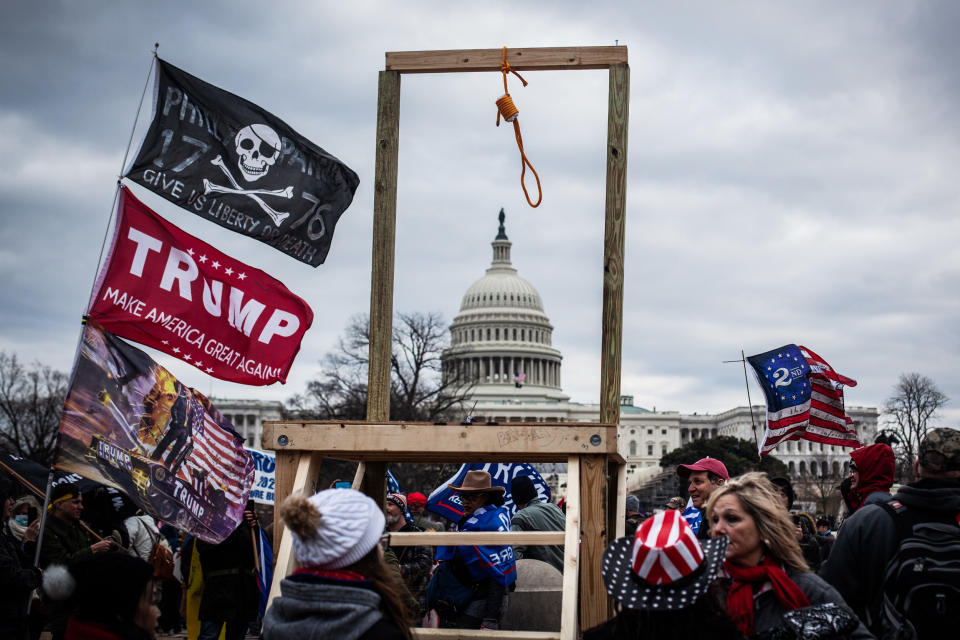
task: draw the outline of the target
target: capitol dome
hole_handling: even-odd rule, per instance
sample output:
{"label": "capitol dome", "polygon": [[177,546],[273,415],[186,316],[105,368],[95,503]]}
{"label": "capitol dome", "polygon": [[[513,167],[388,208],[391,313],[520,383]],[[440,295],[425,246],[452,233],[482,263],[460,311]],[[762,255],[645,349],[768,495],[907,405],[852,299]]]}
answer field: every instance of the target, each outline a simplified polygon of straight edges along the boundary
{"label": "capitol dome", "polygon": [[491,244],[493,251],[492,262],[485,275],[470,285],[463,296],[458,314],[450,325],[450,347],[443,354],[445,380],[457,379],[473,387],[470,396],[489,400],[510,390],[511,397],[521,395],[528,400],[537,395],[542,400],[563,400],[568,398],[560,393],[560,375],[561,353],[551,346],[553,328],[545,312],[540,294],[532,284],[518,274],[511,261],[511,243],[505,232],[505,212],[500,209],[498,233]]}

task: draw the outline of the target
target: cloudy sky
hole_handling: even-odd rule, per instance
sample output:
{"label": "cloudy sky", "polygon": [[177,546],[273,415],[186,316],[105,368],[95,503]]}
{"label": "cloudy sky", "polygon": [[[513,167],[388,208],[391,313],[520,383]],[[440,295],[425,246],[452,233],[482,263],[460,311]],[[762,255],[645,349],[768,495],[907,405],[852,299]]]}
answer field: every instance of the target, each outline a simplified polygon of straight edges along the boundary
{"label": "cloudy sky", "polygon": [[[0,349],[68,371],[108,222],[114,190],[156,41],[161,57],[218,86],[254,101],[348,164],[362,179],[354,201],[339,223],[327,263],[315,270],[269,248],[193,216],[135,186],[135,194],[176,225],[283,281],[311,304],[316,317],[286,386],[256,388],[227,384],[162,355],[158,359],[191,386],[218,396],[284,399],[303,388],[352,315],[369,310],[377,78],[386,51],[623,44],[629,48],[631,79],[622,391],[659,410],[716,412],[746,403],[742,369],[721,362],[793,342],[810,347],[861,384],[847,393],[848,405],[880,406],[903,371],[928,374],[952,400],[943,421],[960,427],[960,217],[956,169],[960,162],[960,46],[955,36],[960,6],[953,2],[549,2],[323,2],[85,3],[39,1],[6,4],[0,34]],[[511,129],[494,127],[494,100],[503,92],[499,73],[402,77],[395,309],[437,311],[452,320],[464,291],[488,266],[498,210],[505,207],[515,265],[540,291],[563,357],[564,390],[579,402],[598,401],[607,72],[527,72],[528,88],[512,85],[528,154],[542,178],[545,199],[538,210],[527,207],[518,183],[519,163]],[[145,132],[149,98],[133,142]]]}

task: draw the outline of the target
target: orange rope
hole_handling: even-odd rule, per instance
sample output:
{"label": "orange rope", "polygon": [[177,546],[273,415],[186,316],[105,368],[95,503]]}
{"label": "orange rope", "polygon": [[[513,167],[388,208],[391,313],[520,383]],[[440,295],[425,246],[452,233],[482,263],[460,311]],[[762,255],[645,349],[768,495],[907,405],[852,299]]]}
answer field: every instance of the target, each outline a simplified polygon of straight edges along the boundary
{"label": "orange rope", "polygon": [[[518,120],[517,116],[519,112],[510,95],[507,86],[507,73],[512,73],[521,81],[524,87],[528,84],[518,72],[512,68],[507,60],[507,48],[503,46],[503,56],[501,66],[501,71],[503,75],[504,95],[495,102],[498,108],[496,123],[499,127],[501,115],[506,122],[513,122],[515,136],[522,159],[521,185],[526,198],[529,205],[534,208],[538,207],[542,200],[542,189],[538,174],[525,154]],[[531,199],[525,184],[525,173],[528,165],[536,180],[539,197],[535,204]]]}

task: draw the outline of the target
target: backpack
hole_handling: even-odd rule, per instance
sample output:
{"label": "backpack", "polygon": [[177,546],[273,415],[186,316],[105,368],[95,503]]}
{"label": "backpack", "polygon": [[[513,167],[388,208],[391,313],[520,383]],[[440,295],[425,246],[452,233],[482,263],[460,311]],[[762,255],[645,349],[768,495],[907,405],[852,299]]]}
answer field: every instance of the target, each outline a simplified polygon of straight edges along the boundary
{"label": "backpack", "polygon": [[936,521],[921,521],[922,515],[908,510],[896,499],[881,505],[893,518],[897,528],[898,548],[887,564],[876,612],[877,618],[871,626],[881,640],[907,640],[950,637],[960,626],[960,523],[945,516]]}
{"label": "backpack", "polygon": [[154,543],[148,556],[145,560],[154,567],[154,576],[164,580],[175,580],[174,573],[174,564],[173,553],[159,531],[155,535],[144,521],[140,522]]}

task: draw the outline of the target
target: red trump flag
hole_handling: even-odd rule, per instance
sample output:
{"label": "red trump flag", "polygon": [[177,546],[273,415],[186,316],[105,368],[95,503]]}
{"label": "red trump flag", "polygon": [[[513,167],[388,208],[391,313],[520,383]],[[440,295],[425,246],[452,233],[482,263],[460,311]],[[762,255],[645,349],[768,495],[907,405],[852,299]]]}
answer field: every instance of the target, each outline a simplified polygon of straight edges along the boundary
{"label": "red trump flag", "polygon": [[314,319],[311,308],[276,279],[229,256],[162,219],[123,187],[119,196],[118,219],[109,257],[97,280],[87,314],[113,334],[147,345],[180,359],[217,378],[250,385],[265,385],[285,381],[304,334]]}

